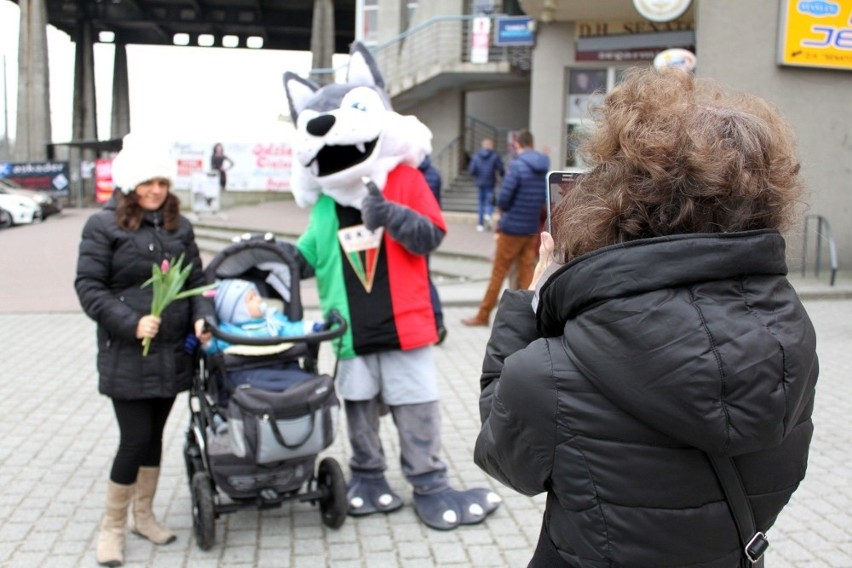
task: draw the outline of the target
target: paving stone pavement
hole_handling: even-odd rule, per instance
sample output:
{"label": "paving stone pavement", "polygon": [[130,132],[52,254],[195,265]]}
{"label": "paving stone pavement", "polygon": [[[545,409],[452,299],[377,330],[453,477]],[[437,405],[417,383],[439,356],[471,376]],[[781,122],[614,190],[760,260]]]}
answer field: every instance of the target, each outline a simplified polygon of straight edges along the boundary
{"label": "paving stone pavement", "polygon": [[[0,243],[21,245],[13,251],[0,246],[4,266],[53,262],[48,272],[11,291],[9,271],[0,269],[0,384],[4,385],[0,414],[0,567],[93,566],[98,525],[103,507],[106,477],[117,443],[117,430],[109,400],[96,392],[95,325],[78,310],[53,298],[73,281],[73,259],[80,228],[72,237],[59,236],[69,218],[50,219],[40,226],[0,230]],[[406,506],[392,515],[350,519],[337,531],[322,525],[317,507],[298,503],[263,511],[245,510],[222,516],[216,521],[216,543],[210,551],[200,551],[193,538],[190,497],[182,456],[183,435],[188,421],[187,396],[181,394],[167,424],[164,442],[163,473],[154,511],[178,533],[177,543],[158,547],[134,535],[127,535],[126,567],[227,567],[236,566],[333,568],[514,567],[526,566],[537,539],[545,498],[520,496],[487,477],[471,460],[478,429],[478,375],[489,329],[463,327],[458,320],[470,314],[471,307],[447,307],[445,315],[449,334],[447,342],[436,349],[443,409],[443,453],[457,487],[488,486],[501,493],[505,504],[482,524],[447,532],[430,530],[418,521],[412,509],[410,491],[399,470],[398,444],[390,417],[383,418],[382,435],[388,457],[390,485],[405,498]],[[807,477],[768,535],[772,544],[765,561],[768,568],[852,567],[852,426],[852,358],[847,350],[852,342],[852,301],[829,298],[805,301],[817,329],[821,371],[814,417],[816,427]],[[344,430],[321,456],[333,456],[345,467],[349,453]],[[328,347],[321,351],[320,369],[330,372],[334,363]],[[21,241],[54,248],[25,251]]]}

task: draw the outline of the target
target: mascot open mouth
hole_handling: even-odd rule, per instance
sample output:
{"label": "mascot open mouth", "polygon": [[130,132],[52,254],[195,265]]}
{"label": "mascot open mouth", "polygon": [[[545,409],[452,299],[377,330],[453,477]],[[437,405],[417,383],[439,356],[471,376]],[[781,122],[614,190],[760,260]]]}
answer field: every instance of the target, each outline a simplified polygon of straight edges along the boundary
{"label": "mascot open mouth", "polygon": [[374,150],[378,141],[378,137],[372,140],[353,145],[325,145],[308,165],[313,175],[320,177],[334,174],[346,170],[368,158]]}

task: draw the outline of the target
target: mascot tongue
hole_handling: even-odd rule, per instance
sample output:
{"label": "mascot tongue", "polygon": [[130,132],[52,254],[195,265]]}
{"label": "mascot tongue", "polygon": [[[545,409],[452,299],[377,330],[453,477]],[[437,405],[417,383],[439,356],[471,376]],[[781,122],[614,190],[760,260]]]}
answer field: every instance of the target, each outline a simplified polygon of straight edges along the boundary
{"label": "mascot tongue", "polygon": [[283,77],[293,120],[297,128],[294,140],[294,158],[292,167],[291,186],[297,204],[303,207],[312,205],[322,192],[342,205],[359,208],[367,192],[360,178],[369,176],[381,189],[385,184],[388,174],[402,163],[416,168],[431,151],[431,131],[414,116],[402,116],[391,109],[383,78],[372,56],[364,45],[356,42],[351,51],[346,83],[321,86],[287,71]]}

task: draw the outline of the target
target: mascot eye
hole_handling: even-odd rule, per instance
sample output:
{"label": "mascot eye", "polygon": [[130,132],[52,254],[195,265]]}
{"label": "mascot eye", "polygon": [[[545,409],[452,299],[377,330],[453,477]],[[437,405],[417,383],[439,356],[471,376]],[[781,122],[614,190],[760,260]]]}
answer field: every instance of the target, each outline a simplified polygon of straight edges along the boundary
{"label": "mascot eye", "polygon": [[385,109],[385,105],[379,94],[372,89],[367,87],[356,87],[346,94],[342,100],[340,106],[342,108],[347,108],[364,112],[377,112]]}

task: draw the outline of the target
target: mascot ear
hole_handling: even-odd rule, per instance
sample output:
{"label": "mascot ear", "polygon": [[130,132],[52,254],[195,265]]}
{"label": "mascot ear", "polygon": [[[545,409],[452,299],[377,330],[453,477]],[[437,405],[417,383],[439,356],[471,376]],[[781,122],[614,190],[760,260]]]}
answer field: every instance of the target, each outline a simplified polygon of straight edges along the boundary
{"label": "mascot ear", "polygon": [[355,42],[352,46],[348,65],[347,78],[346,82],[353,85],[359,85],[374,86],[384,90],[385,84],[381,72],[373,56],[365,45],[360,42]]}
{"label": "mascot ear", "polygon": [[306,106],[308,101],[319,88],[319,86],[311,81],[300,77],[292,72],[288,71],[284,73],[284,85],[288,100],[292,121],[295,126],[299,114]]}

